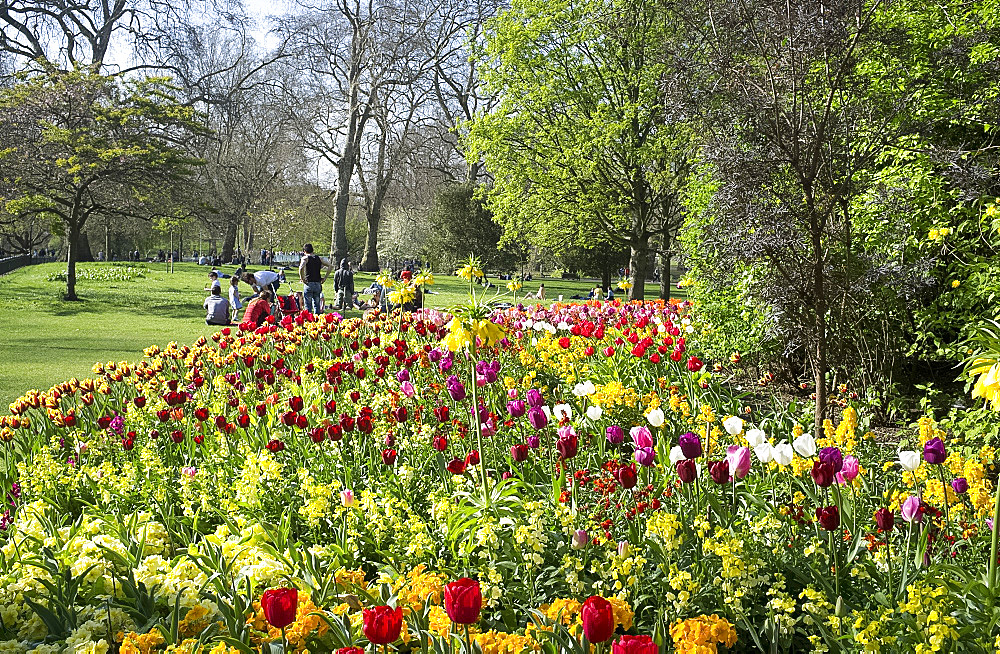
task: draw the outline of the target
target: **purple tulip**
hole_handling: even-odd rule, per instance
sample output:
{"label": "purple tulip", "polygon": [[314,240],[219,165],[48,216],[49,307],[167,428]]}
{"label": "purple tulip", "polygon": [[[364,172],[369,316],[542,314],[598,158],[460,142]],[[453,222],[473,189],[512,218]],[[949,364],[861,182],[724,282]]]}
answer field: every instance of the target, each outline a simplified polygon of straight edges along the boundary
{"label": "purple tulip", "polygon": [[403,368],[397,372],[396,377],[397,381],[401,383],[404,382],[410,381],[410,374],[408,369]]}
{"label": "purple tulip", "polygon": [[919,496],[910,496],[901,504],[900,513],[902,518],[906,521],[911,523],[915,521],[919,522],[922,518],[920,507],[921,507],[921,501]]}
{"label": "purple tulip", "polygon": [[818,455],[819,460],[822,462],[830,465],[834,473],[838,473],[842,470],[844,461],[843,455],[839,448],[833,447],[825,447],[819,450]]}
{"label": "purple tulip", "polygon": [[654,445],[653,437],[648,428],[644,426],[635,426],[630,431],[630,435],[636,448],[652,448]]}
{"label": "purple tulip", "polygon": [[436,363],[440,361],[444,353],[439,349],[432,349],[428,354],[429,359],[432,363]]}
{"label": "purple tulip", "polygon": [[530,448],[534,449],[538,449],[540,446],[540,440],[539,436],[535,435],[531,435],[526,438],[526,443]]}
{"label": "purple tulip", "polygon": [[466,389],[460,380],[455,375],[451,375],[446,382],[446,388],[449,394],[454,401],[463,401],[466,397]]}
{"label": "purple tulip", "polygon": [[935,465],[944,463],[947,457],[946,449],[942,440],[938,437],[934,437],[926,442],[924,449],[924,458],[927,462]]}
{"label": "purple tulip", "polygon": [[512,400],[507,403],[507,408],[508,412],[513,418],[517,418],[523,416],[526,410],[524,400]]}
{"label": "purple tulip", "polygon": [[543,410],[537,407],[533,407],[528,410],[528,419],[533,428],[540,430],[544,428],[548,423],[548,419]]}
{"label": "purple tulip", "polygon": [[679,437],[679,445],[683,454],[686,459],[694,459],[703,455],[703,448],[699,437],[695,434],[691,432],[686,432]]}
{"label": "purple tulip", "polygon": [[954,491],[958,494],[963,494],[967,492],[969,487],[967,479],[963,477],[960,477],[952,480],[951,485]]}
{"label": "purple tulip", "polygon": [[635,461],[641,465],[647,467],[653,466],[655,459],[655,450],[651,447],[640,447],[635,450],[634,457]]}
{"label": "purple tulip", "polygon": [[606,437],[609,443],[616,445],[621,444],[624,440],[624,431],[620,426],[612,425],[606,428]]}
{"label": "purple tulip", "polygon": [[734,478],[741,479],[747,475],[751,466],[751,457],[749,448],[732,445],[728,447],[726,459],[729,464],[729,473]]}
{"label": "purple tulip", "polygon": [[438,365],[441,373],[446,373],[451,370],[454,361],[450,358],[442,358]]}
{"label": "purple tulip", "polygon": [[527,391],[526,396],[527,401],[529,406],[533,408],[537,408],[543,405],[543,398],[540,392],[536,389],[532,388]]}

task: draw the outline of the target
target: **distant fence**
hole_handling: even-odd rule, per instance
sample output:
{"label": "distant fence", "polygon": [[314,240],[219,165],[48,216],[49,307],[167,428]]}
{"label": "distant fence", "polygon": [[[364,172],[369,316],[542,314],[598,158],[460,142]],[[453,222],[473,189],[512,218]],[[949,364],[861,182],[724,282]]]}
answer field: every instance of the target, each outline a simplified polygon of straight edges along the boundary
{"label": "distant fence", "polygon": [[19,268],[29,265],[56,261],[55,257],[33,257],[30,255],[21,255],[3,258],[0,258],[0,274],[5,274]]}

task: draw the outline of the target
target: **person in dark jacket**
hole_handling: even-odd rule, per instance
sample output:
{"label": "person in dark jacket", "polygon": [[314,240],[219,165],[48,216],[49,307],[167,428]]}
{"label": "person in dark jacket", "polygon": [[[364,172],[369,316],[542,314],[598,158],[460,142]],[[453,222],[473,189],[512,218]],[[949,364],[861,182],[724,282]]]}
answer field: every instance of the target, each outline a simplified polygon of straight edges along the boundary
{"label": "person in dark jacket", "polygon": [[354,274],[351,269],[349,261],[346,258],[341,261],[340,269],[334,274],[334,287],[336,294],[336,302],[335,307],[339,310],[346,310],[351,307],[354,290]]}

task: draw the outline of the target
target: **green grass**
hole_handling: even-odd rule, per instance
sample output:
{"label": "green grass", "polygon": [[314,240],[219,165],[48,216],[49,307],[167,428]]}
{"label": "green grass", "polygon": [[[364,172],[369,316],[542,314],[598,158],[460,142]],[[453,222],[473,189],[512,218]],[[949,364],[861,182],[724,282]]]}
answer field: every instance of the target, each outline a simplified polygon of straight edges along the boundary
{"label": "green grass", "polygon": [[[145,277],[126,282],[78,281],[79,302],[67,302],[62,299],[66,283],[46,280],[48,276],[65,270],[65,263],[54,263],[26,267],[0,277],[0,308],[5,316],[0,334],[0,408],[5,406],[31,388],[46,389],[64,380],[89,376],[94,362],[141,359],[143,349],[153,344],[164,345],[169,342],[191,343],[201,336],[211,335],[217,328],[204,325],[204,289],[208,282],[207,268],[191,264],[178,264],[170,275],[163,265],[145,264]],[[446,308],[462,302],[467,296],[468,282],[454,276],[439,274],[426,303],[427,307]],[[555,301],[561,293],[567,301],[573,294],[586,294],[595,284],[594,280],[537,279],[525,284],[517,297],[536,292],[540,283],[545,283],[547,301]],[[370,285],[375,275],[358,273],[355,284],[358,290]],[[80,269],[103,269],[114,264],[81,264]],[[655,287],[647,286],[647,292],[655,297]],[[247,296],[247,287],[241,283],[241,295]],[[328,280],[328,287],[332,302],[332,280]],[[228,280],[223,280],[223,288],[226,293]],[[231,273],[233,269],[227,266],[223,271]]]}

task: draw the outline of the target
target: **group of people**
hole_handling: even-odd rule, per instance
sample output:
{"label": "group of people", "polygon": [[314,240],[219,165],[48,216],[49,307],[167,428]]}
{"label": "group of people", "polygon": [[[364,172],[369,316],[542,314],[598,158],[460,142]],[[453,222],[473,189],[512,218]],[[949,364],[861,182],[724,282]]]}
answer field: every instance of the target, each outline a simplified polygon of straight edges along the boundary
{"label": "group of people", "polygon": [[[249,322],[259,326],[275,311],[279,285],[286,283],[284,268],[278,271],[266,270],[251,272],[240,269],[231,277],[213,269],[209,274],[210,284],[206,289],[210,293],[203,303],[206,313],[206,325],[228,325],[236,322],[240,311],[244,306],[239,287],[241,281],[251,288],[241,322]],[[302,249],[298,270],[303,289],[300,293],[293,293],[290,301],[295,303],[295,310],[304,309],[316,315],[321,315],[325,308],[323,286],[334,269],[332,263],[315,254],[312,244],[307,242]],[[334,308],[344,310],[359,305],[354,287],[354,274],[346,257],[334,274],[334,289],[336,293]],[[223,295],[221,279],[229,279],[228,297]]]}
{"label": "group of people", "polygon": [[[114,261],[118,261],[119,259],[118,255],[115,251],[110,254],[110,258],[102,251],[97,252],[96,259],[99,263],[107,260]],[[134,249],[136,250],[126,252],[124,255],[126,261],[141,261],[141,255],[139,249]]]}

